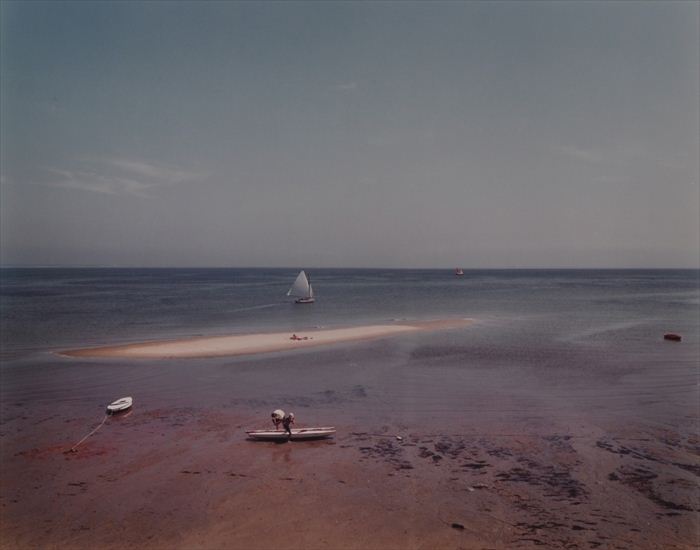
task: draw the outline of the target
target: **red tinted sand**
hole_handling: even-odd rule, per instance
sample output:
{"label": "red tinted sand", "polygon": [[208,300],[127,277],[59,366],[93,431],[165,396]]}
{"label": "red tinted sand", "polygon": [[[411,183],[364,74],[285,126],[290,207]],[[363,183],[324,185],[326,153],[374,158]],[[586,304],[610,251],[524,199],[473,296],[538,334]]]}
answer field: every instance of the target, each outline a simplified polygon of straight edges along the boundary
{"label": "red tinted sand", "polygon": [[[110,423],[76,453],[64,454],[90,418],[76,419],[67,428],[62,414],[46,419],[47,410],[37,415],[46,444],[13,432],[11,444],[18,452],[6,454],[2,468],[2,548],[61,548],[230,549],[263,550],[274,548],[333,550],[351,549],[510,548],[694,548],[697,541],[696,440],[682,437],[671,427],[639,431],[625,424],[609,432],[592,425],[523,421],[510,423],[463,419],[441,434],[394,424],[374,425],[338,424],[338,436],[330,440],[279,444],[247,441],[243,429],[255,426],[268,415],[266,408],[244,414],[228,409],[146,409]],[[64,446],[56,443],[58,433],[67,437]]]}

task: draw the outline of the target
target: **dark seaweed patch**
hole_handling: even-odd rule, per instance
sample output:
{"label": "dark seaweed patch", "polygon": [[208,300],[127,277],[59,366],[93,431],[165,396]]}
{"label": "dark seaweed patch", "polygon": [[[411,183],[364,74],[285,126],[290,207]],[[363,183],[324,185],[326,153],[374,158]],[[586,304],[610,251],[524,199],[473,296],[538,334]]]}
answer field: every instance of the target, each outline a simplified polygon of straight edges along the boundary
{"label": "dark seaweed patch", "polygon": [[552,466],[543,466],[528,460],[521,460],[527,467],[515,467],[505,472],[501,472],[495,475],[497,480],[507,482],[524,483],[545,488],[547,492],[545,496],[568,500],[581,498],[587,495],[587,491],[582,483],[572,477],[569,470]]}
{"label": "dark seaweed patch", "polygon": [[695,511],[692,507],[686,504],[679,503],[668,500],[662,497],[654,487],[654,481],[658,478],[657,474],[645,468],[628,467],[622,466],[608,476],[610,480],[619,482],[636,490],[658,505],[666,509],[688,511]]}

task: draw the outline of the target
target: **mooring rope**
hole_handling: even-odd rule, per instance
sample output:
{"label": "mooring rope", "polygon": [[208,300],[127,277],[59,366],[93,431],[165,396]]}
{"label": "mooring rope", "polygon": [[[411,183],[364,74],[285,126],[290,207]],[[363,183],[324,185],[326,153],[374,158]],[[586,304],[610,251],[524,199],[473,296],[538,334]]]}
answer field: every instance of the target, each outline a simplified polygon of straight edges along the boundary
{"label": "mooring rope", "polygon": [[77,443],[66,452],[75,452],[78,446],[80,445],[86,440],[100,429],[105,423],[109,415],[106,414],[100,424],[84,437]]}

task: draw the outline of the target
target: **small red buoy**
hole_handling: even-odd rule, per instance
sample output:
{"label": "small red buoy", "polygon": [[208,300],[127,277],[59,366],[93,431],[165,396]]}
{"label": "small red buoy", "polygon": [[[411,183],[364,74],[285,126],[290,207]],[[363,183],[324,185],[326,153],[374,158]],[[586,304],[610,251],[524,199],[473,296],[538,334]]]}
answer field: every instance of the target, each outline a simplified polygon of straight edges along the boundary
{"label": "small red buoy", "polygon": [[667,340],[679,342],[683,339],[680,335],[673,333],[666,333],[668,334],[664,334],[664,339]]}

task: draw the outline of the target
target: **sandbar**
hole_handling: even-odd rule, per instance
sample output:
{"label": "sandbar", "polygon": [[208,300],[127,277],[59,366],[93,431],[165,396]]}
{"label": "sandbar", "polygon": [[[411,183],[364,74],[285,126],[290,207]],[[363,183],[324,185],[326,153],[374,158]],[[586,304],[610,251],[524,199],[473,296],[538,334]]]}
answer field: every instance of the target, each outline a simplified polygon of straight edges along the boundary
{"label": "sandbar", "polygon": [[162,341],[154,341],[58,351],[60,355],[72,357],[128,358],[143,359],[196,358],[232,356],[276,352],[348,342],[382,338],[409,332],[452,329],[466,326],[474,321],[470,319],[444,319],[407,323],[358,326],[346,328],[318,329],[293,333],[283,332],[204,337]]}

